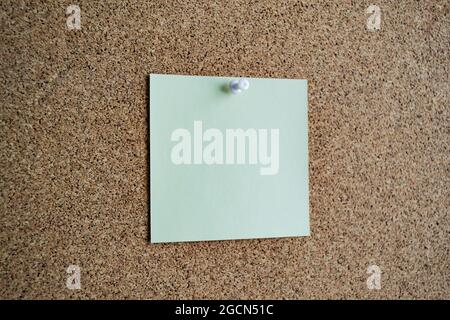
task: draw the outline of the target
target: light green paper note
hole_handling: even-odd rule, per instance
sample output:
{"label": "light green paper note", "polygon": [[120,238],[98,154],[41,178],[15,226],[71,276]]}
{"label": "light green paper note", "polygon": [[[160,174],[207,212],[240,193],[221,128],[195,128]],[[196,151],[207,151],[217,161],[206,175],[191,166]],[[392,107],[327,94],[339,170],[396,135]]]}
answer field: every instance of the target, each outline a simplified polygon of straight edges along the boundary
{"label": "light green paper note", "polygon": [[151,74],[150,79],[150,183],[151,223],[150,238],[152,243],[305,236],[309,235],[308,141],[307,80],[248,78],[250,85],[249,89],[235,95],[226,90],[233,77],[212,77]]}

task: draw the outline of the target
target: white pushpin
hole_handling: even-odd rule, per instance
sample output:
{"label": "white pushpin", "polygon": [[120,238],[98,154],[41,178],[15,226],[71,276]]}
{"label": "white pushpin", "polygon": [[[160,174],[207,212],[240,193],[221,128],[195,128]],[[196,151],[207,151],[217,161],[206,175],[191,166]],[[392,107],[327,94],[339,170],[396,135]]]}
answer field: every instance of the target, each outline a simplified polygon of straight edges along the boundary
{"label": "white pushpin", "polygon": [[249,81],[246,79],[237,79],[232,81],[231,81],[229,85],[230,91],[234,94],[238,94],[248,89],[250,84],[249,85]]}

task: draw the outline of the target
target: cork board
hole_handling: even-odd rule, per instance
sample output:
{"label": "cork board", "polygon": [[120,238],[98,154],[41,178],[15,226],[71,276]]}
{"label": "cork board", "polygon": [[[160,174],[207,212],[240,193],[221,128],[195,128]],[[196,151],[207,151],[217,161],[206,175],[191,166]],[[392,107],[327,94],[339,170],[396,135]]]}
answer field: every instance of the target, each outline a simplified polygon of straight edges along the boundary
{"label": "cork board", "polygon": [[[381,30],[372,33],[366,29],[368,1],[197,1],[195,5],[183,1],[109,2],[76,1],[81,9],[81,30],[67,30],[66,1],[1,1],[1,64],[0,161],[1,169],[0,298],[149,298],[290,298],[450,298],[449,255],[449,69],[449,7],[447,1],[375,1],[381,9]],[[309,149],[311,237],[299,238],[151,245],[148,238],[149,224],[148,77],[149,73],[308,79],[309,85]],[[78,265],[81,269],[81,290],[66,289],[67,266]],[[369,290],[367,269],[375,264],[381,271],[381,290]]]}

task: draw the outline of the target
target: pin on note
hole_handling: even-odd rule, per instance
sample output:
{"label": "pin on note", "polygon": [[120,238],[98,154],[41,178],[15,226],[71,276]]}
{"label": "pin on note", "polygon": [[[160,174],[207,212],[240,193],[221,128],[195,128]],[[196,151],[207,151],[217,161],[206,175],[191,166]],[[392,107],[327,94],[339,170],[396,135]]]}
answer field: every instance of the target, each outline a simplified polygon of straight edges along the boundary
{"label": "pin on note", "polygon": [[230,82],[230,89],[231,93],[236,94],[238,94],[248,89],[250,85],[249,81],[246,79],[237,79]]}

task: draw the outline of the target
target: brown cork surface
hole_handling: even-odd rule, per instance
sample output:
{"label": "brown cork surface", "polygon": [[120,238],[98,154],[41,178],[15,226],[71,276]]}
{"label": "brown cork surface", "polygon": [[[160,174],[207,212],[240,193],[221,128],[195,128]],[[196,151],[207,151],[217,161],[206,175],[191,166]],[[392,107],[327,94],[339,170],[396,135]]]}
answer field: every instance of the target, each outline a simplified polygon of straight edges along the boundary
{"label": "brown cork surface", "polygon": [[[194,1],[29,1],[1,1],[1,18],[0,205],[0,298],[176,298],[370,298],[450,298],[449,208],[450,204],[449,64],[450,20],[448,1]],[[155,245],[149,243],[148,75],[152,73],[297,78],[309,80],[311,237]],[[365,10],[372,2],[381,8],[381,31],[367,31]],[[81,7],[81,30],[67,30],[65,8],[73,3]],[[81,267],[81,290],[66,289],[67,267],[73,263]],[[381,290],[369,290],[366,284],[368,267],[375,264],[382,269]]]}

